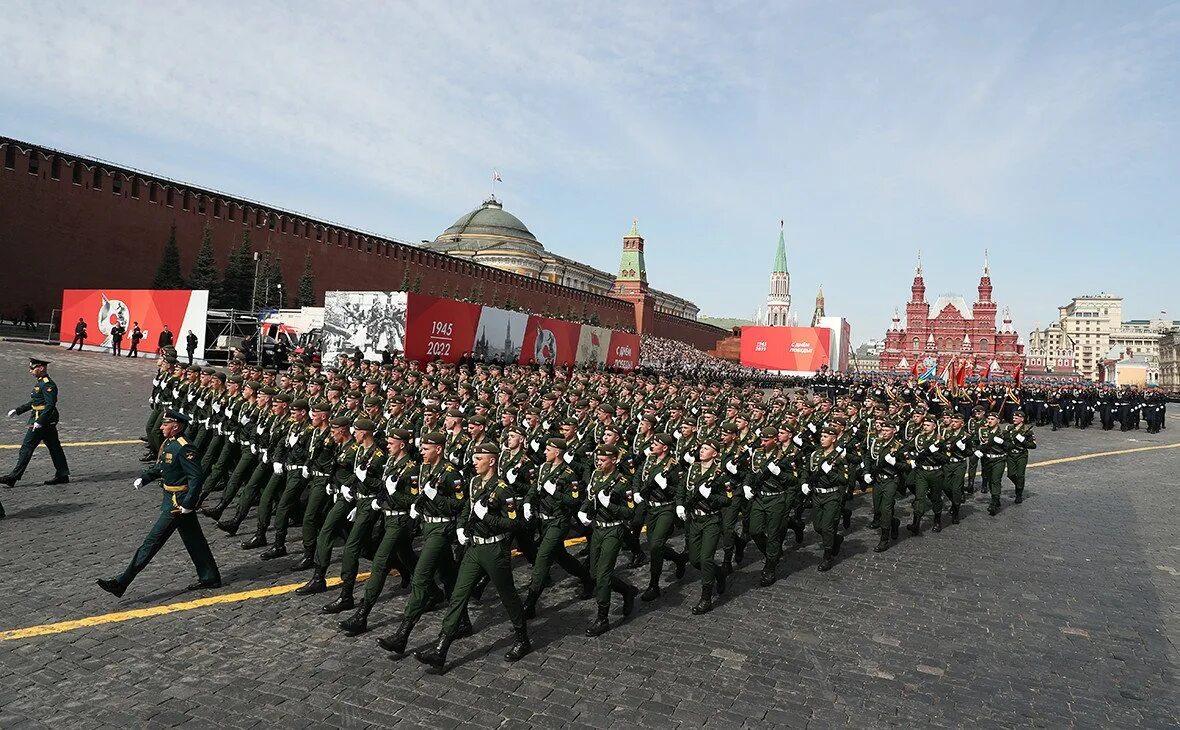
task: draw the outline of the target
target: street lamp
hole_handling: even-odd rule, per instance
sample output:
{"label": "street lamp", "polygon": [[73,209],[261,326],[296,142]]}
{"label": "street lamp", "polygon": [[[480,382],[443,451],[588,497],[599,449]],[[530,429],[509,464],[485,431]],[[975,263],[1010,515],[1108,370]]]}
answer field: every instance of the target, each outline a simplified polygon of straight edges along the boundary
{"label": "street lamp", "polygon": [[279,309],[281,310],[283,307],[283,286],[280,282],[276,284],[277,289]]}
{"label": "street lamp", "polygon": [[260,254],[256,250],[253,254],[253,258],[255,263],[255,268],[250,309],[251,313],[256,313],[256,299],[259,273],[260,259]]}

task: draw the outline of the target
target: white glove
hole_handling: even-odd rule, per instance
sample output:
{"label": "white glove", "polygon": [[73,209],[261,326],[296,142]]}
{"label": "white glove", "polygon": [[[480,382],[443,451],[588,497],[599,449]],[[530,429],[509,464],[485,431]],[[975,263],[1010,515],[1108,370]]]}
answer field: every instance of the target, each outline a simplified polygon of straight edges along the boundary
{"label": "white glove", "polygon": [[965,450],[966,449],[966,445],[964,441],[962,440],[958,440],[955,444],[957,448],[961,450]]}
{"label": "white glove", "polygon": [[433,485],[427,484],[423,489],[423,493],[428,499],[433,500],[437,494],[437,490]]}
{"label": "white glove", "polygon": [[767,470],[771,472],[773,475],[777,476],[781,474],[782,470],[776,462],[772,461],[767,464]]}
{"label": "white glove", "polygon": [[387,476],[384,481],[385,486],[387,493],[391,495],[395,493],[396,479],[391,476]]}
{"label": "white glove", "polygon": [[8,411],[7,415],[10,417],[15,417],[17,414],[15,409],[13,409]]}
{"label": "white glove", "polygon": [[186,395],[187,401],[191,402],[195,400],[197,394],[193,393],[189,393],[187,394]]}
{"label": "white glove", "polygon": [[748,485],[743,485],[743,493],[747,500],[753,500],[754,496],[753,488]]}
{"label": "white glove", "polygon": [[193,510],[179,505],[178,509],[181,515],[182,514],[189,514],[193,512]]}
{"label": "white glove", "polygon": [[367,469],[359,467],[354,467],[354,475],[358,481],[364,481],[367,476]]}
{"label": "white glove", "polygon": [[983,456],[983,452],[979,450],[977,450],[973,452],[976,457],[978,458],[982,458]]}
{"label": "white glove", "polygon": [[231,432],[228,437],[228,441],[231,443],[237,443],[237,441],[235,433]]}
{"label": "white glove", "polygon": [[710,497],[711,493],[711,488],[704,485],[702,485],[697,489],[700,496],[706,499]]}
{"label": "white glove", "polygon": [[532,518],[532,509],[530,503],[525,503],[523,507],[523,514],[525,521],[530,521]]}
{"label": "white glove", "polygon": [[243,414],[240,418],[239,420],[240,424],[245,425],[249,424],[249,416],[245,414]]}
{"label": "white glove", "polygon": [[821,464],[821,468],[825,473],[829,473],[832,469],[832,465],[826,461]]}
{"label": "white glove", "polygon": [[633,500],[637,505],[641,504],[645,501],[642,495],[638,492],[633,492]]}
{"label": "white glove", "polygon": [[686,452],[682,458],[687,463],[691,464],[695,462],[695,457],[690,453]]}
{"label": "white glove", "polygon": [[347,520],[350,522],[354,521],[357,511],[357,507],[354,506],[347,516]]}
{"label": "white glove", "polygon": [[867,484],[871,484],[873,480],[873,478],[871,474],[864,474],[863,477],[863,481]]}
{"label": "white glove", "polygon": [[340,489],[341,495],[347,500],[352,501],[353,497],[351,490],[347,485],[343,485]]}
{"label": "white glove", "polygon": [[682,521],[686,521],[687,517],[685,507],[681,505],[677,505],[676,510],[676,514],[678,518]]}
{"label": "white glove", "polygon": [[419,515],[416,504],[412,504],[409,510],[409,516],[413,519],[417,519]]}
{"label": "white glove", "polygon": [[136,478],[133,483],[134,489],[138,490],[143,486],[143,482],[142,478]]}
{"label": "white glove", "polygon": [[530,446],[532,450],[536,451],[540,449],[541,443],[539,440],[534,440],[530,442]]}
{"label": "white glove", "polygon": [[302,466],[301,469],[302,476],[305,478],[309,478],[310,474],[310,470],[308,466]]}
{"label": "white glove", "polygon": [[289,446],[293,446],[297,443],[298,439],[298,435],[294,433],[288,436],[287,442]]}
{"label": "white glove", "polygon": [[456,454],[452,454],[449,458],[452,464],[456,465],[460,465],[460,457]]}
{"label": "white glove", "polygon": [[1003,440],[1000,436],[996,436],[994,437],[993,438],[993,442],[997,444],[1003,444]]}
{"label": "white glove", "polygon": [[220,403],[215,402],[212,406],[212,409],[214,413],[220,413],[222,409],[222,407]]}
{"label": "white glove", "polygon": [[885,454],[884,459],[887,463],[891,465],[896,466],[898,460],[891,454]]}
{"label": "white glove", "polygon": [[468,538],[466,532],[464,528],[458,528],[456,531],[456,535],[460,545],[465,546],[468,542]]}
{"label": "white glove", "polygon": [[202,408],[206,407],[205,406],[206,401],[203,399],[198,399],[196,402],[198,407]]}
{"label": "white glove", "polygon": [[481,500],[476,502],[473,507],[473,511],[478,520],[482,520],[488,512],[487,506]]}
{"label": "white glove", "polygon": [[673,433],[674,440],[679,441],[682,437],[682,433],[679,431],[677,431]]}
{"label": "white glove", "polygon": [[273,470],[276,475],[282,474],[284,470],[284,465],[279,462],[273,462]]}
{"label": "white glove", "polygon": [[729,461],[726,465],[726,469],[730,474],[735,475],[739,472],[736,465],[733,461]]}
{"label": "white glove", "polygon": [[587,515],[584,511],[579,511],[577,514],[578,519],[583,525],[588,526],[591,524],[591,521]]}
{"label": "white glove", "polygon": [[556,490],[556,485],[551,479],[543,485],[543,489],[550,495],[554,495]]}
{"label": "white glove", "polygon": [[506,481],[510,484],[515,484],[518,476],[517,470],[518,469],[514,468],[509,470],[506,474]]}
{"label": "white glove", "polygon": [[256,444],[250,444],[250,449],[252,454],[258,454],[258,448]]}
{"label": "white glove", "polygon": [[375,499],[373,499],[370,504],[372,511],[377,511],[381,509],[379,502]]}
{"label": "white glove", "polygon": [[938,451],[938,446],[934,444],[931,444],[928,448],[929,452],[932,453],[937,453]]}
{"label": "white glove", "polygon": [[325,493],[328,495],[332,495],[333,492],[332,485],[329,483],[325,485]]}
{"label": "white glove", "polygon": [[667,488],[667,480],[666,476],[662,473],[657,473],[654,478],[655,483],[662,488]]}
{"label": "white glove", "polygon": [[261,451],[261,460],[265,462],[269,460],[269,449],[263,448]]}
{"label": "white glove", "polygon": [[812,424],[808,424],[808,430],[812,432],[812,433],[816,433],[817,432],[817,428],[814,423],[810,423]]}
{"label": "white glove", "polygon": [[600,505],[604,507],[609,506],[610,502],[610,493],[604,490],[599,492],[596,498]]}
{"label": "white glove", "polygon": [[264,429],[265,430],[263,425],[258,425],[256,428],[256,434],[260,435],[264,433]]}
{"label": "white glove", "polygon": [[811,489],[807,483],[803,483],[801,487],[801,489],[804,495],[809,495],[811,491]]}
{"label": "white glove", "polygon": [[801,447],[804,445],[803,441],[800,435],[796,435],[792,438],[792,442]]}
{"label": "white glove", "polygon": [[563,456],[563,461],[567,464],[571,464],[574,459],[574,455],[567,451]]}
{"label": "white glove", "polygon": [[31,429],[35,430],[39,429],[42,425],[40,423],[34,422]]}
{"label": "white glove", "polygon": [[1017,441],[1021,442],[1022,444],[1025,440],[1024,434],[1017,434],[1015,437]]}

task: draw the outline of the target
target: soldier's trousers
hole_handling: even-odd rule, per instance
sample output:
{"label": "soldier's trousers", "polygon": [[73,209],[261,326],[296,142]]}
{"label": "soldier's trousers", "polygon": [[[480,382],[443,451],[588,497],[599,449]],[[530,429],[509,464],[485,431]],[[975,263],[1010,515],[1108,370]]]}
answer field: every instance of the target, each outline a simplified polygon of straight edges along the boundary
{"label": "soldier's trousers", "polygon": [[737,529],[748,509],[749,503],[740,492],[736,493],[722,511],[722,529],[721,546],[724,551],[732,550],[737,539],[745,539],[737,537]]}
{"label": "soldier's trousers", "polygon": [[69,477],[69,470],[67,461],[59,439],[56,425],[48,425],[35,429],[30,425],[26,430],[18,456],[17,462],[10,475],[18,480],[22,477],[38,444],[43,443],[49,452],[55,471],[55,476],[60,479]]}
{"label": "soldier's trousers", "polygon": [[348,533],[350,530],[348,516],[357,505],[356,501],[350,501],[340,497],[330,508],[316,537],[314,563],[317,568],[326,569],[330,563],[334,541],[338,532]]}
{"label": "soldier's trousers", "polygon": [[259,499],[259,495],[270,489],[277,489],[277,485],[283,476],[274,474],[272,464],[264,462],[258,462],[244,486],[239,492],[234,522],[240,525],[246,518],[249,511]]}
{"label": "soldier's trousers", "polygon": [[820,537],[824,552],[830,552],[834,547],[837,530],[837,522],[841,514],[843,501],[843,489],[827,494],[820,494],[813,490],[812,524],[815,531]]}
{"label": "soldier's trousers", "polygon": [[[274,514],[275,522],[275,533],[274,537],[276,544],[285,544],[290,513],[295,510],[304,492],[308,486],[310,480],[303,478],[301,470],[296,469],[288,470],[285,474],[284,486]],[[265,508],[260,505],[258,516],[260,530],[265,531],[269,526],[269,503]],[[305,520],[309,519],[307,515],[310,510],[310,497],[309,508],[305,513]],[[322,485],[320,489],[321,495],[323,491]]]}
{"label": "soldier's trousers", "polygon": [[224,435],[213,432],[213,436],[209,441],[207,448],[201,452],[201,466],[202,472],[207,477],[211,475],[211,470],[221,456],[222,451],[229,446],[228,441]]}
{"label": "soldier's trousers", "polygon": [[242,450],[240,458],[230,474],[221,498],[221,504],[227,505],[232,501],[243,484],[251,480],[258,463],[258,458],[247,449]]}
{"label": "soldier's trousers", "polygon": [[914,516],[921,517],[932,508],[931,498],[932,493],[941,489],[942,473],[941,468],[931,469],[919,467],[913,471],[915,482],[915,498],[913,506]]}
{"label": "soldier's trousers", "polygon": [[535,593],[540,594],[547,580],[551,566],[555,563],[570,575],[578,578],[584,585],[592,582],[592,576],[586,567],[566,550],[564,543],[569,530],[568,520],[564,519],[541,520],[541,537],[536,553],[528,590],[530,594]]}
{"label": "soldier's trousers", "polygon": [[974,487],[974,483],[979,465],[979,461],[978,457],[972,455],[968,457],[967,483],[973,491]]}
{"label": "soldier's trousers", "polygon": [[140,571],[146,567],[163,546],[174,531],[178,531],[202,582],[213,583],[220,581],[220,575],[216,563],[201,529],[195,513],[177,515],[171,514],[171,495],[166,495],[166,501],[156,521],[141,546],[133,556],[128,566],[118,580],[125,589]]}
{"label": "soldier's trousers", "polygon": [[898,488],[898,479],[894,477],[873,481],[873,495],[874,517],[878,519],[882,529],[891,529],[894,518],[895,506]]}
{"label": "soldier's trousers", "polygon": [[963,486],[967,465],[967,461],[960,461],[946,463],[942,468],[942,477],[939,489],[932,493],[931,498],[933,511],[935,515],[941,514],[944,506],[943,501],[944,497],[949,500],[952,506],[956,508],[962,504],[963,496]]}
{"label": "soldier's trousers", "polygon": [[626,546],[632,553],[637,555],[642,553],[642,545],[639,537],[646,523],[647,511],[647,502],[636,505],[630,519],[626,536]]}
{"label": "soldier's trousers", "polygon": [[372,536],[373,530],[377,522],[382,516],[382,512],[371,508],[372,497],[359,496],[355,503],[356,513],[349,529],[341,559],[341,577],[344,589],[351,592],[359,569],[359,563],[362,551]]}
{"label": "soldier's trousers", "polygon": [[455,585],[457,567],[455,563],[452,548],[455,533],[453,523],[428,523],[422,522],[422,542],[411,580],[411,594],[404,610],[403,619],[412,624],[417,622],[423,614],[429,602],[437,595],[438,587],[434,582],[436,572],[441,579],[444,593],[448,596],[453,594]]}
{"label": "soldier's trousers", "polygon": [[1014,485],[1016,494],[1022,494],[1025,486],[1025,475],[1028,459],[1028,455],[1027,450],[1015,455],[1010,454],[1006,460],[1006,467],[1009,479]]}
{"label": "soldier's trousers", "polygon": [[658,586],[662,574],[664,562],[666,558],[678,563],[688,558],[684,555],[680,554],[667,543],[675,528],[675,512],[673,504],[667,504],[656,508],[647,510],[646,519],[647,538],[650,554],[650,585]]}
{"label": "soldier's trousers", "polygon": [[466,612],[469,600],[476,584],[482,575],[486,574],[497,592],[514,629],[522,629],[524,625],[523,607],[513,582],[510,558],[510,540],[504,540],[497,543],[485,545],[468,544],[464,553],[450,598],[448,609],[442,624],[441,635],[453,638]]}
{"label": "soldier's trousers", "polygon": [[[328,512],[333,504],[331,496],[326,493],[328,477],[324,476],[312,476],[308,487],[309,491],[301,528],[304,553],[314,552],[319,531]],[[276,527],[275,541],[280,540],[280,534],[285,540],[285,522],[280,522]]]}
{"label": "soldier's trousers", "polygon": [[159,447],[162,443],[162,435],[159,430],[160,425],[164,411],[163,406],[156,406],[149,414],[145,423],[145,434],[147,438],[148,448],[154,452],[158,452]]}
{"label": "soldier's trousers", "polygon": [[598,606],[608,606],[610,602],[610,594],[612,590],[622,594],[633,587],[614,574],[618,555],[623,546],[627,524],[617,526],[604,528],[596,525],[590,537],[589,569],[595,583],[594,594]]}
{"label": "soldier's trousers", "polygon": [[765,557],[764,569],[773,570],[781,559],[783,539],[786,530],[787,512],[787,495],[783,493],[774,496],[756,495],[752,505],[749,527],[752,538]]}
{"label": "soldier's trousers", "polygon": [[227,437],[225,444],[209,471],[205,484],[205,493],[224,489],[229,476],[236,467],[241,458],[242,452],[239,444],[229,442]]}
{"label": "soldier's trousers", "polygon": [[385,584],[390,568],[396,565],[402,573],[411,574],[415,568],[415,559],[411,544],[413,527],[413,523],[407,515],[394,516],[386,514],[382,538],[371,563],[370,576],[366,582],[364,598],[366,605],[372,606],[379,598]]}
{"label": "soldier's trousers", "polygon": [[[259,500],[257,515],[257,531],[262,534],[270,527],[272,513],[282,512],[282,521],[285,525],[289,511],[298,500],[306,483],[298,466],[287,468],[282,474],[273,474],[268,480]],[[285,528],[283,533],[285,539]]]}
{"label": "soldier's trousers", "polygon": [[711,592],[714,588],[719,567],[715,560],[715,554],[721,538],[722,526],[721,515],[716,514],[702,517],[691,516],[687,524],[686,537],[686,548],[689,561],[702,573],[702,587]]}
{"label": "soldier's trousers", "polygon": [[1006,460],[1004,457],[994,458],[985,457],[983,461],[983,471],[986,477],[990,487],[990,507],[997,509],[1000,507],[1000,498],[1002,482],[1005,470]]}

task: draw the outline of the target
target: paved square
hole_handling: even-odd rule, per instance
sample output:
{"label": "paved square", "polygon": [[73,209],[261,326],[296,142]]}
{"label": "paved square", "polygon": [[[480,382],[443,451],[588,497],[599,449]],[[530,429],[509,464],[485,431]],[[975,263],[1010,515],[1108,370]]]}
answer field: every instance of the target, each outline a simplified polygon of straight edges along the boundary
{"label": "paved square", "polygon": [[[994,726],[1175,727],[1180,724],[1177,660],[1180,641],[1180,449],[1161,448],[1032,467],[1025,504],[1014,507],[1007,489],[1002,514],[990,519],[978,497],[970,501],[961,525],[903,540],[885,554],[874,554],[866,499],[858,498],[854,527],[837,568],[820,575],[815,535],[797,550],[790,542],[783,566],[791,573],[770,589],[757,589],[759,564],[745,566],[716,610],[702,618],[688,614],[698,592],[692,574],[597,640],[582,635],[594,607],[578,600],[559,570],[531,628],[536,652],[513,666],[502,660],[512,634],[493,591],[472,612],[478,634],[455,644],[446,676],[430,677],[411,656],[392,661],[374,640],[391,631],[406,597],[393,579],[364,636],[349,640],[319,610],[334,594],[301,598],[281,589],[261,598],[236,594],[296,584],[308,575],[289,572],[290,560],[266,563],[202,520],[227,585],[212,594],[183,594],[194,573],[179,539],[172,540],[120,601],[97,589],[92,580],[121,571],[156,516],[158,488],[134,491],[139,443],[66,446],[74,482],[61,488],[39,485],[53,473],[46,452],[39,450],[20,488],[0,491],[8,517],[0,522],[0,632],[93,617],[83,626],[45,635],[0,635],[0,727],[479,727]],[[75,442],[133,441],[141,434],[152,363],[0,342],[0,404],[5,412],[28,397],[27,356],[47,354],[61,391],[62,441]],[[1170,414],[1162,434],[1041,429],[1033,462],[1180,443],[1180,418]],[[228,602],[117,621],[103,615],[228,595]],[[0,425],[0,472],[14,462],[24,423],[6,418]],[[428,613],[411,640],[416,647],[435,639],[441,615]]]}

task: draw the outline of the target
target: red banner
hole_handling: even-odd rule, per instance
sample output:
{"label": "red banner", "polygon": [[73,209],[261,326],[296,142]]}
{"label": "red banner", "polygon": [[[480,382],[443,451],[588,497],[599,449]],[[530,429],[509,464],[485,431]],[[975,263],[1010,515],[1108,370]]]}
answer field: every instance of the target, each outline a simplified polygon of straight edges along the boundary
{"label": "red banner", "polygon": [[482,309],[482,305],[449,300],[411,292],[408,296],[404,347],[406,358],[425,362],[440,360],[449,363],[456,363],[464,355],[473,352],[477,327]]}
{"label": "red banner", "polygon": [[563,366],[573,365],[576,361],[581,325],[561,320],[545,318],[533,315],[529,317],[521,350],[520,364],[536,363]]}
{"label": "red banner", "polygon": [[615,331],[611,333],[609,349],[605,363],[608,368],[629,371],[638,367],[640,355],[640,339],[639,335]]}
{"label": "red banner", "polygon": [[158,348],[159,335],[166,324],[173,335],[173,346],[182,354],[186,352],[185,341],[189,330],[197,335],[199,345],[193,355],[200,360],[204,355],[208,298],[208,291],[178,290],[121,290],[117,289],[73,290],[68,289],[63,291],[60,339],[61,343],[72,343],[79,319],[87,326],[84,346],[95,348],[110,348],[112,343],[110,334],[116,323],[126,330],[121,344],[125,348],[130,348],[132,332],[137,322],[144,335],[139,347],[144,354],[155,353]]}
{"label": "red banner", "polygon": [[780,327],[742,327],[741,332],[741,364],[748,367],[777,371],[813,372],[825,365],[830,365],[830,330],[825,328]]}

